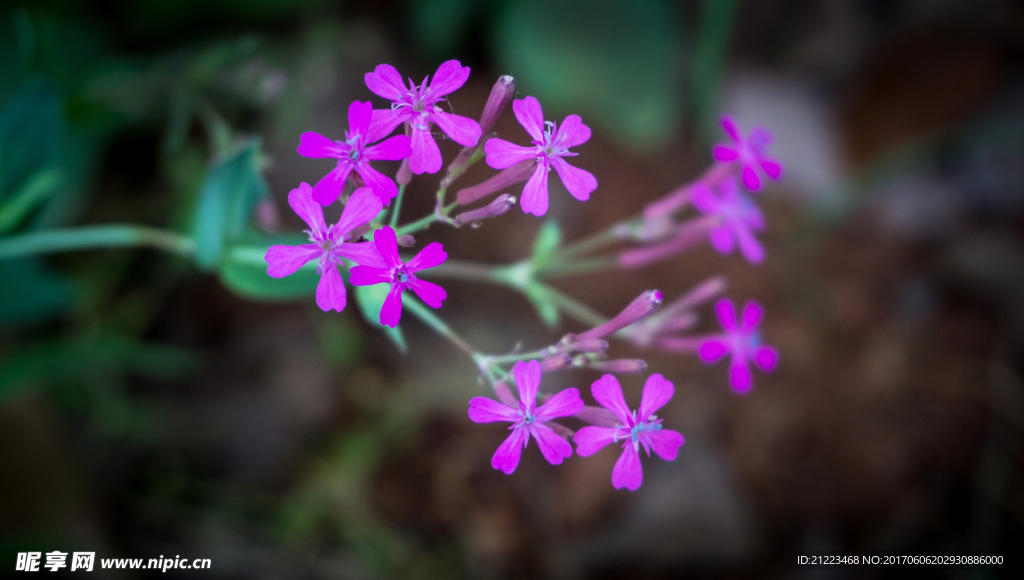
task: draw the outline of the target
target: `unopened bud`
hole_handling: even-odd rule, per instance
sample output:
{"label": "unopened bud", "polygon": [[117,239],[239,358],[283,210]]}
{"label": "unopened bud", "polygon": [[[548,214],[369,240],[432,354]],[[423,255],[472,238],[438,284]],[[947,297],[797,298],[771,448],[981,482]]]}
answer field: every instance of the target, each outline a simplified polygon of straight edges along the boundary
{"label": "unopened bud", "polygon": [[578,339],[560,346],[559,349],[567,353],[572,352],[595,353],[604,353],[608,348],[608,342],[601,339],[590,339],[578,340]]}
{"label": "unopened bud", "polygon": [[485,207],[467,211],[457,216],[454,221],[455,226],[460,226],[469,223],[473,223],[483,219],[500,216],[509,211],[516,204],[516,197],[508,194],[501,194]]}
{"label": "unopened bud", "polygon": [[712,229],[720,224],[720,216],[710,215],[693,219],[680,225],[672,238],[663,243],[621,252],[618,257],[618,262],[621,267],[628,269],[640,267],[678,254],[705,240]]}
{"label": "unopened bud", "polygon": [[350,240],[357,240],[373,230],[372,224],[367,223],[356,228],[352,230]]}
{"label": "unopened bud", "polygon": [[597,361],[591,362],[589,367],[593,369],[612,373],[625,374],[631,374],[640,373],[646,370],[647,366],[645,361],[638,359],[615,359],[617,360]]}
{"label": "unopened bud", "polygon": [[537,163],[537,159],[529,159],[518,163],[504,170],[481,184],[460,190],[457,195],[458,204],[466,205],[515,184],[528,180],[534,172]]}
{"label": "unopened bud", "polygon": [[415,239],[413,235],[408,234],[397,237],[397,242],[399,246],[404,247],[413,247],[415,244]]}
{"label": "unopened bud", "polygon": [[504,383],[497,383],[494,387],[495,392],[501,402],[510,407],[517,407],[519,402],[516,397],[512,393],[510,387]]}
{"label": "unopened bud", "polygon": [[568,368],[572,362],[572,357],[566,354],[561,354],[544,359],[539,363],[543,372],[549,372]]}
{"label": "unopened bud", "polygon": [[619,314],[607,322],[593,329],[578,335],[577,340],[600,338],[611,334],[645,317],[658,308],[662,301],[662,292],[655,290],[649,290],[642,294],[632,302]]}
{"label": "unopened bud", "polygon": [[493,126],[495,122],[511,101],[515,94],[516,90],[516,85],[512,76],[508,75],[504,75],[498,79],[491,92],[480,118],[479,124],[481,128],[482,134],[486,134]]}
{"label": "unopened bud", "polygon": [[258,223],[266,230],[272,232],[277,230],[280,223],[279,214],[275,205],[271,200],[266,199],[259,202],[256,207],[256,215]]}
{"label": "unopened bud", "polygon": [[408,164],[408,158],[402,161],[397,173],[395,180],[398,185],[407,185],[411,182],[412,174]]}

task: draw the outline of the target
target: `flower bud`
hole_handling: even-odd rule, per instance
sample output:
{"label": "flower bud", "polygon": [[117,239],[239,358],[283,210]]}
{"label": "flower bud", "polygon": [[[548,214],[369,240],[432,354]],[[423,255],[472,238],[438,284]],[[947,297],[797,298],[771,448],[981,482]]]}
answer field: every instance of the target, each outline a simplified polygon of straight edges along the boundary
{"label": "flower bud", "polygon": [[409,234],[405,234],[397,238],[397,242],[399,246],[404,247],[413,247],[415,244],[415,237]]}
{"label": "flower bud", "polygon": [[497,119],[511,101],[515,94],[516,90],[516,85],[512,76],[508,75],[504,75],[498,79],[491,92],[480,118],[479,124],[481,128],[482,134],[486,134],[494,124]]}
{"label": "flower bud", "polygon": [[518,399],[513,395],[510,388],[507,384],[502,382],[494,385],[495,392],[501,402],[510,407],[517,407],[519,403]]}
{"label": "flower bud", "polygon": [[617,417],[610,411],[602,407],[584,406],[574,417],[591,424],[604,427],[615,427],[619,422]]}
{"label": "flower bud", "polygon": [[468,223],[473,224],[480,220],[492,217],[496,217],[508,212],[516,204],[516,197],[506,193],[500,195],[489,204],[484,207],[464,212],[455,218],[454,223],[457,227]]}
{"label": "flower bud", "polygon": [[609,335],[645,317],[658,308],[662,300],[662,292],[655,290],[651,290],[643,293],[626,307],[620,314],[607,322],[593,329],[578,335],[576,341],[599,338]]}
{"label": "flower bud", "polygon": [[275,205],[271,200],[266,199],[259,202],[256,207],[256,214],[257,222],[266,230],[272,232],[276,231],[280,224],[279,214]]}
{"label": "flower bud", "polygon": [[627,374],[631,374],[640,373],[646,370],[647,366],[645,361],[638,359],[615,359],[617,360],[597,361],[591,362],[589,367],[593,369],[612,373]]}
{"label": "flower bud", "polygon": [[352,230],[349,240],[357,240],[367,234],[373,230],[373,224],[367,223]]}
{"label": "flower bud", "polygon": [[411,182],[412,174],[408,164],[408,158],[402,161],[397,173],[395,180],[398,185],[407,185]]}
{"label": "flower bud", "polygon": [[594,353],[604,353],[608,348],[608,342],[601,339],[586,339],[580,340],[576,339],[557,348],[563,352],[569,353],[573,352]]}
{"label": "flower bud", "polygon": [[516,164],[504,170],[481,184],[460,190],[457,194],[457,200],[459,204],[466,205],[512,185],[528,180],[535,170],[537,159],[529,159]]}
{"label": "flower bud", "polygon": [[663,243],[621,252],[618,257],[620,268],[631,269],[647,265],[675,255],[699,243],[705,239],[713,228],[720,224],[720,218],[716,216],[707,216],[694,219],[679,226],[673,238]]}
{"label": "flower bud", "polygon": [[544,359],[539,363],[543,372],[549,372],[568,368],[572,362],[572,357],[566,354],[558,354],[558,355]]}

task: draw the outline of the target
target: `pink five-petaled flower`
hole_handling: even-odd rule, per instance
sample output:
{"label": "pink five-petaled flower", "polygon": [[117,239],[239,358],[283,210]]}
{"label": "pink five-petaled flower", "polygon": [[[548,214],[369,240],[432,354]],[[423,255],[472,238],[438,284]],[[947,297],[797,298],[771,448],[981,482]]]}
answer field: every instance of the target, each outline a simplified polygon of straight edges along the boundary
{"label": "pink five-petaled flower", "polygon": [[311,243],[298,246],[276,245],[270,247],[265,256],[268,267],[268,275],[275,278],[288,276],[313,259],[318,259],[317,270],[321,277],[316,292],[317,305],[324,311],[335,310],[341,313],[346,303],[346,291],[338,268],[341,258],[346,258],[362,264],[380,264],[380,255],[371,242],[350,243],[349,239],[352,231],[373,219],[382,209],[381,201],[371,188],[365,187],[356,190],[347,202],[337,223],[330,227],[326,225],[322,208],[312,197],[312,188],[306,183],[302,183],[299,188],[291,191],[288,197],[289,204],[298,216],[306,222],[310,229],[306,230]]}
{"label": "pink five-petaled flower", "polygon": [[524,362],[518,360],[513,369],[513,375],[520,398],[518,409],[484,397],[475,397],[470,401],[469,416],[472,421],[479,423],[505,421],[513,423],[512,432],[497,450],[492,459],[492,467],[510,475],[517,467],[522,451],[526,446],[531,435],[535,438],[545,459],[552,464],[559,464],[566,458],[572,455],[572,446],[544,422],[560,417],[573,416],[585,406],[576,388],[569,388],[556,394],[540,407],[535,406],[542,373],[541,365],[536,361]]}
{"label": "pink five-petaled flower", "polygon": [[721,123],[723,128],[733,141],[733,144],[718,144],[713,150],[713,154],[716,160],[727,163],[739,160],[742,168],[741,172],[743,184],[751,191],[758,191],[763,184],[757,170],[762,171],[773,180],[778,180],[782,176],[783,167],[780,162],[765,155],[766,150],[772,139],[771,133],[762,127],[755,127],[748,138],[744,139],[734,119],[730,116],[722,116]]}
{"label": "pink five-petaled flower", "polygon": [[568,151],[570,147],[578,146],[590,139],[591,132],[578,115],[568,115],[559,128],[554,122],[545,121],[540,104],[533,96],[513,101],[513,110],[518,121],[533,139],[533,147],[519,146],[501,139],[493,138],[485,143],[486,161],[494,169],[505,169],[524,161],[537,159],[537,167],[524,188],[520,203],[524,212],[540,216],[544,215],[548,208],[548,173],[551,167],[555,169],[569,193],[578,200],[586,201],[597,186],[597,180],[591,173],[568,164],[562,157],[579,155]]}
{"label": "pink five-petaled flower", "polygon": [[649,377],[644,387],[640,407],[637,411],[631,412],[625,403],[620,385],[613,375],[605,375],[592,384],[592,393],[596,401],[614,414],[618,421],[614,427],[587,426],[579,430],[574,438],[579,456],[592,455],[610,443],[623,441],[622,452],[612,472],[612,481],[614,488],[635,490],[640,487],[643,478],[639,450],[641,445],[650,457],[651,448],[664,460],[673,460],[684,441],[683,435],[675,431],[662,429],[662,419],[658,419],[653,413],[668,402],[674,394],[674,386],[659,373]]}
{"label": "pink five-petaled flower", "polygon": [[725,334],[705,339],[700,345],[698,355],[706,363],[714,363],[730,352],[732,359],[729,376],[732,387],[736,392],[745,393],[751,389],[753,380],[747,361],[751,360],[765,372],[771,372],[778,363],[779,356],[777,351],[772,347],[761,343],[759,334],[756,329],[762,317],[762,307],[754,301],[748,301],[744,308],[741,322],[737,324],[735,307],[731,300],[724,298],[716,303],[715,310]]}
{"label": "pink five-petaled flower", "polygon": [[431,242],[406,264],[402,262],[399,255],[396,235],[392,227],[385,227],[375,231],[373,241],[383,261],[382,267],[371,265],[361,265],[351,268],[350,282],[357,287],[385,283],[391,284],[391,289],[383,303],[380,314],[380,324],[393,327],[398,324],[402,311],[402,292],[407,289],[412,289],[425,303],[434,308],[440,308],[447,295],[445,290],[436,284],[419,279],[415,276],[415,272],[436,266],[446,261],[447,255],[440,242]]}
{"label": "pink five-petaled flower", "polygon": [[751,264],[760,264],[765,259],[765,251],[752,232],[765,229],[765,220],[759,208],[749,197],[740,192],[735,178],[731,177],[722,181],[719,185],[719,192],[717,196],[709,186],[701,185],[694,188],[692,202],[697,209],[705,214],[718,216],[722,222],[710,231],[710,243],[721,254],[731,254],[738,243],[742,254]]}
{"label": "pink five-petaled flower", "polygon": [[448,113],[436,104],[447,95],[460,88],[469,77],[470,69],[461,65],[458,60],[450,60],[440,65],[429,85],[426,77],[418,88],[410,78],[408,88],[404,85],[400,75],[393,66],[385,64],[378,65],[374,72],[365,74],[365,85],[375,94],[392,102],[390,109],[374,110],[371,128],[375,133],[387,134],[406,121],[411,131],[411,155],[408,160],[409,169],[415,174],[434,173],[440,170],[442,163],[440,151],[430,131],[431,123],[436,124],[445,134],[458,143],[465,146],[475,146],[481,135],[481,128],[477,122],[465,117]]}
{"label": "pink five-petaled flower", "polygon": [[384,205],[397,195],[397,186],[392,180],[371,167],[369,162],[376,160],[399,160],[407,158],[411,153],[409,137],[402,135],[397,135],[375,145],[370,144],[383,138],[389,132],[377,132],[371,127],[372,103],[355,101],[350,104],[348,112],[349,128],[346,132],[344,141],[333,141],[314,132],[304,132],[297,150],[300,155],[309,158],[338,158],[336,167],[313,187],[313,199],[324,206],[330,205],[338,198],[351,172],[355,172],[362,177],[364,184],[373,190]]}

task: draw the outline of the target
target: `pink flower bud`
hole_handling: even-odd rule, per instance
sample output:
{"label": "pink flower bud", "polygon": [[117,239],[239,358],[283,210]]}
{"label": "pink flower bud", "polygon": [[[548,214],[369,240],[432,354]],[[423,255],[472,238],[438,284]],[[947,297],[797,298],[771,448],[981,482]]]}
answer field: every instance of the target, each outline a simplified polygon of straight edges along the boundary
{"label": "pink flower bud", "polygon": [[409,167],[407,158],[401,164],[396,175],[395,181],[400,185],[408,185],[410,182],[412,177],[412,173]]}
{"label": "pink flower bud", "polygon": [[411,247],[415,246],[415,239],[413,235],[408,234],[397,237],[397,242],[399,246],[406,247]]}
{"label": "pink flower bud", "polygon": [[627,374],[631,374],[640,373],[646,370],[647,366],[645,361],[638,359],[615,359],[617,360],[599,361],[594,361],[588,366],[593,369],[612,373]]}
{"label": "pink flower bud", "polygon": [[706,239],[710,231],[720,223],[718,216],[707,216],[694,219],[679,226],[673,238],[663,243],[621,252],[618,258],[619,265],[623,268],[630,269],[647,265],[675,255],[701,242]]}
{"label": "pink flower bud", "polygon": [[513,407],[517,406],[519,402],[516,397],[512,393],[510,387],[504,383],[499,383],[494,386],[495,392],[501,402],[508,406]]}
{"label": "pink flower bud", "polygon": [[540,365],[543,372],[550,372],[567,368],[572,364],[572,357],[566,354],[558,354],[558,355],[541,360]]}
{"label": "pink flower bud", "polygon": [[643,293],[626,307],[622,312],[607,322],[591,330],[582,333],[577,336],[577,341],[599,338],[609,335],[645,317],[658,308],[662,300],[662,292],[655,290],[651,290]]}
{"label": "pink flower bud", "polygon": [[515,184],[528,180],[534,172],[538,160],[534,158],[522,161],[504,170],[481,184],[460,190],[457,194],[457,202],[462,205],[468,205],[479,199]]}
{"label": "pink flower bud", "polygon": [[473,224],[478,221],[483,219],[500,216],[509,211],[516,204],[516,197],[508,194],[501,194],[485,207],[467,211],[457,216],[454,221],[455,226],[460,226],[468,223]]}
{"label": "pink flower bud", "polygon": [[499,116],[504,111],[515,95],[516,85],[512,76],[504,75],[498,79],[492,90],[479,121],[482,133],[485,134],[490,130]]}
{"label": "pink flower bud", "polygon": [[601,339],[585,339],[581,340],[577,339],[557,348],[563,352],[604,353],[608,348],[608,342]]}
{"label": "pink flower bud", "polygon": [[279,214],[275,205],[271,200],[266,199],[259,202],[256,207],[256,216],[258,222],[265,230],[273,232],[277,230],[280,223]]}
{"label": "pink flower bud", "polygon": [[584,406],[574,417],[591,424],[604,427],[615,427],[619,421],[614,413],[602,407]]}

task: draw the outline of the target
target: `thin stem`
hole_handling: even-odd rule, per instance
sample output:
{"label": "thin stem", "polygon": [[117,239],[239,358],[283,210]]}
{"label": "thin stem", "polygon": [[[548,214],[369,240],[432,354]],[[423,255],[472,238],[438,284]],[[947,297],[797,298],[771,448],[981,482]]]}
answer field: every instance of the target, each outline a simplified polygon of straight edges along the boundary
{"label": "thin stem", "polygon": [[405,183],[398,186],[398,193],[393,206],[389,224],[393,229],[396,228],[398,221],[406,187]]}
{"label": "thin stem", "polygon": [[592,258],[594,259],[584,260],[578,262],[562,263],[556,262],[543,267],[537,270],[537,274],[542,274],[545,278],[563,277],[603,271],[618,268],[617,260],[613,258]]}
{"label": "thin stem", "polygon": [[196,249],[194,241],[189,237],[165,230],[141,226],[115,224],[99,226],[88,226],[47,230],[22,234],[0,239],[0,259],[13,258],[32,255],[101,248],[124,247],[149,247],[187,256],[193,255]]}
{"label": "thin stem", "polygon": [[552,302],[570,316],[586,324],[594,326],[599,326],[607,321],[605,317],[575,299],[548,285],[541,284],[544,288]]}
{"label": "thin stem", "polygon": [[604,230],[584,238],[557,251],[553,259],[557,260],[572,256],[589,253],[595,250],[603,248],[620,240],[620,237],[617,230],[622,226],[633,220],[626,220],[617,223]]}
{"label": "thin stem", "polygon": [[402,303],[404,307],[439,335],[448,340],[461,350],[473,358],[474,362],[478,362],[480,355],[477,350],[457,334],[442,320],[425,306],[407,293],[403,293],[402,299]]}
{"label": "thin stem", "polygon": [[496,267],[470,262],[449,260],[435,267],[421,271],[418,276],[430,277],[434,276],[448,278],[496,283],[500,283],[500,280],[494,275]]}
{"label": "thin stem", "polygon": [[441,209],[440,213],[436,211],[427,215],[420,219],[400,227],[396,228],[396,235],[399,236],[416,232],[427,228],[436,221],[444,221],[449,224],[451,222],[447,216],[458,204],[456,201]]}
{"label": "thin stem", "polygon": [[499,364],[512,363],[520,361],[536,360],[539,359],[546,358],[551,355],[548,348],[531,351],[533,352],[506,355],[500,356],[491,356],[487,357],[487,361],[491,364]]}

